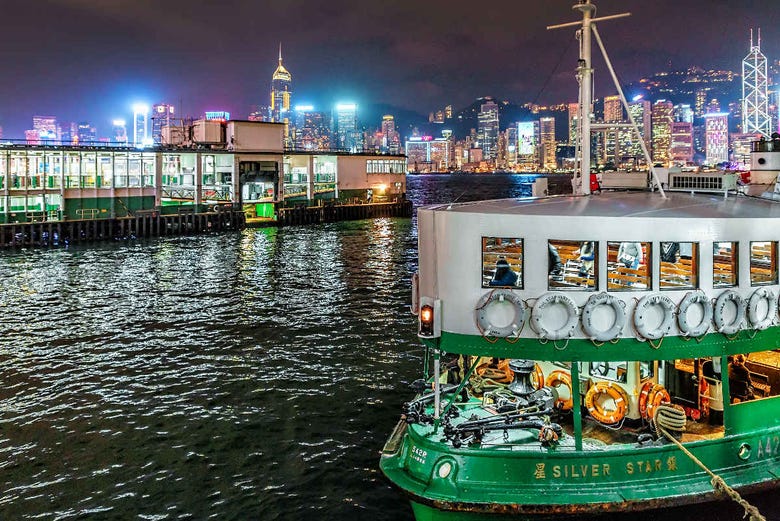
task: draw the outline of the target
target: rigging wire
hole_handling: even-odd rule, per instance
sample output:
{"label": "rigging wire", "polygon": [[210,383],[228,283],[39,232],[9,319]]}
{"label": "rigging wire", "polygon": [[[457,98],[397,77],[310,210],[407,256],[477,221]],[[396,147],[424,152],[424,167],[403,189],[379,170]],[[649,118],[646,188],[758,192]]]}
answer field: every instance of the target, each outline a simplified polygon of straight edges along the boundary
{"label": "rigging wire", "polygon": [[534,105],[536,105],[541,95],[549,84],[552,78],[558,70],[562,62],[564,57],[569,51],[575,39],[571,39],[569,43],[564,49],[559,57],[555,66],[546,79],[543,85],[537,94],[532,103]]}

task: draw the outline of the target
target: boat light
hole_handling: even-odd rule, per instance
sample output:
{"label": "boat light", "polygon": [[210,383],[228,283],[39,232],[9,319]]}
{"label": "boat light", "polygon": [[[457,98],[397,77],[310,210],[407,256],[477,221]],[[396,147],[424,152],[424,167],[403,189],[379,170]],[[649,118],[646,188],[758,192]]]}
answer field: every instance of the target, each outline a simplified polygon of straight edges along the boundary
{"label": "boat light", "polygon": [[439,318],[440,314],[440,300],[427,297],[421,297],[420,302],[419,323],[418,336],[425,338],[435,338],[441,336],[441,327]]}

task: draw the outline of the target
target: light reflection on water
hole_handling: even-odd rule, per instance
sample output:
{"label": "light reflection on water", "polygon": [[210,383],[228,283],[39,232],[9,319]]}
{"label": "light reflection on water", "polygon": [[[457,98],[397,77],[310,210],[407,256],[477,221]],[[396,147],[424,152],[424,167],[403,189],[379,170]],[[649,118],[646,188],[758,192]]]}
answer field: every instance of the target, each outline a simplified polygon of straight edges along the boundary
{"label": "light reflection on water", "polygon": [[[76,248],[2,252],[0,262],[0,519],[202,519],[348,519],[395,520],[412,518],[407,502],[383,480],[378,470],[378,453],[398,417],[401,404],[412,396],[407,384],[419,376],[422,351],[414,335],[414,319],[409,313],[409,277],[416,268],[416,230],[414,220],[376,219],[315,226],[252,230],[236,234],[95,245]],[[417,204],[521,195],[520,176],[410,176],[410,195]],[[724,508],[706,510],[709,520],[735,512]]]}

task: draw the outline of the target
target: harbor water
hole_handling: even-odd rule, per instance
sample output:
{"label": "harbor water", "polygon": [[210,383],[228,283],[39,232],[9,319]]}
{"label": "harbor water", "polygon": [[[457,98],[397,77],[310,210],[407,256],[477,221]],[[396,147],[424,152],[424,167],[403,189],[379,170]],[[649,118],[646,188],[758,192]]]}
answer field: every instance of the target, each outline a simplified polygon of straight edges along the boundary
{"label": "harbor water", "polygon": [[[376,219],[284,228],[250,229],[235,233],[0,252],[0,519],[104,519],[411,520],[409,503],[384,480],[377,467],[381,446],[397,421],[402,403],[413,396],[408,384],[421,375],[423,351],[415,335],[416,319],[409,313],[409,278],[416,268],[416,228],[414,219]],[[415,204],[529,195],[528,175],[429,175],[408,177],[408,192]],[[666,510],[662,518],[741,519],[742,510],[731,503]],[[748,497],[768,519],[780,519],[780,501],[770,494]],[[659,512],[632,514],[631,521],[659,519]],[[566,178],[550,178],[552,190],[565,190]]]}

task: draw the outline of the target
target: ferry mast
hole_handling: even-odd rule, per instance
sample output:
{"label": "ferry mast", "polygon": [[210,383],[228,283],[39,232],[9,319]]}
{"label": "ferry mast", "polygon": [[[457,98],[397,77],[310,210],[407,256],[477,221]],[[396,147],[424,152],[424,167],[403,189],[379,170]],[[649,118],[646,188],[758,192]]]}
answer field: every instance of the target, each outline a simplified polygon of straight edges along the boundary
{"label": "ferry mast", "polygon": [[[589,0],[581,0],[571,8],[582,13],[582,21],[548,26],[548,30],[580,26],[576,36],[580,42],[577,75],[579,86],[578,105],[577,139],[575,145],[577,152],[575,162],[574,190],[576,194],[590,195],[591,115],[593,92],[592,37],[595,37],[619,95],[644,154],[654,180],[662,197],[665,195],[655,172],[649,152],[632,115],[624,94],[597,30],[595,22],[627,17],[632,13],[623,13],[595,18],[596,6]],[[579,183],[576,182],[579,175]]]}

